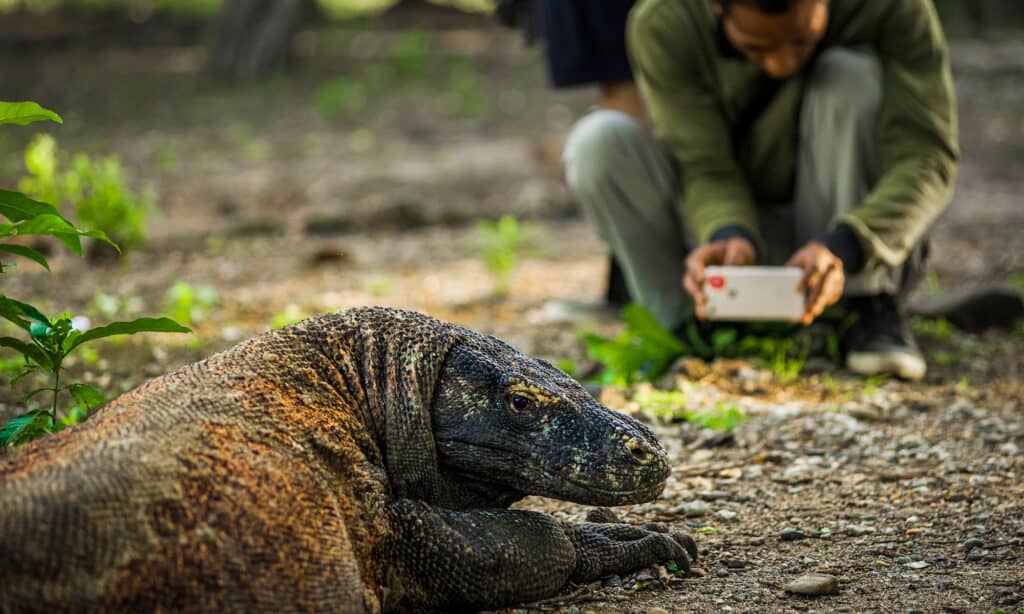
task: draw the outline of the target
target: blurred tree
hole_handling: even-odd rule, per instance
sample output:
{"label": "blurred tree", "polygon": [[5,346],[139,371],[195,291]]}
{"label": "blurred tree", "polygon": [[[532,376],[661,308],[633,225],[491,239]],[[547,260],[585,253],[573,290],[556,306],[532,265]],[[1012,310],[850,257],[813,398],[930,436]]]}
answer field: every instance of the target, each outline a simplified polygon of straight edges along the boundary
{"label": "blurred tree", "polygon": [[293,38],[305,22],[315,17],[318,11],[316,0],[228,0],[220,16],[210,58],[210,66],[215,75],[225,79],[235,80],[255,77],[284,66],[291,56]]}

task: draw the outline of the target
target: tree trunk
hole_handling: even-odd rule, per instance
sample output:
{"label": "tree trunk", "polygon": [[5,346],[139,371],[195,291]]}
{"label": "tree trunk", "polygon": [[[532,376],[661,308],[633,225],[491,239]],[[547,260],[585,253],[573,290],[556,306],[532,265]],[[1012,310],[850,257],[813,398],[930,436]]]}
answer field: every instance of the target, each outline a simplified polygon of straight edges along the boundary
{"label": "tree trunk", "polygon": [[285,65],[291,56],[292,40],[306,20],[316,13],[315,0],[228,0],[220,18],[210,60],[210,67],[214,74],[224,79],[233,80],[252,78],[266,74]]}

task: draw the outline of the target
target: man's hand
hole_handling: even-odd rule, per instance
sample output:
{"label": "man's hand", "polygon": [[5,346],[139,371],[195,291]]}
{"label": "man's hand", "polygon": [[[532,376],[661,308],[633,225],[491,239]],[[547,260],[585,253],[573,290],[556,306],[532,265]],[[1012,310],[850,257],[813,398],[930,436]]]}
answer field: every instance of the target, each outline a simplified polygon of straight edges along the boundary
{"label": "man's hand", "polygon": [[829,306],[838,301],[842,294],[845,283],[845,277],[842,261],[824,245],[813,240],[796,252],[786,264],[800,268],[805,272],[798,289],[807,294],[803,324],[808,325]]}
{"label": "man's hand", "polygon": [[705,306],[707,299],[703,289],[705,278],[705,268],[710,265],[742,266],[755,264],[755,248],[749,240],[741,237],[733,237],[703,245],[693,250],[686,259],[686,270],[683,280],[683,285],[686,290],[694,299],[697,317],[703,320],[706,316]]}

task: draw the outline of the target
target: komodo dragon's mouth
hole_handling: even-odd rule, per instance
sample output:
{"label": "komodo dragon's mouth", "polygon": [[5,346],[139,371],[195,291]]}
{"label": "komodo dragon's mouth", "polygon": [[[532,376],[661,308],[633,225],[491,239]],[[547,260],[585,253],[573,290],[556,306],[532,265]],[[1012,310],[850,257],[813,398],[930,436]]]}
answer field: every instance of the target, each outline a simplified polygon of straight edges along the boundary
{"label": "komodo dragon's mouth", "polygon": [[[456,440],[437,441],[444,456],[458,465],[459,472],[475,480],[514,489],[525,494],[550,497],[591,505],[621,505],[645,502],[655,498],[663,491],[668,471],[667,465],[656,465],[637,467],[638,471],[630,473],[611,464],[601,455],[590,451],[582,452],[576,465],[589,467],[594,480],[582,479],[578,472],[552,466],[534,454],[524,454],[523,451]],[[469,464],[458,463],[457,457],[473,459]],[[457,454],[450,455],[454,448]]]}

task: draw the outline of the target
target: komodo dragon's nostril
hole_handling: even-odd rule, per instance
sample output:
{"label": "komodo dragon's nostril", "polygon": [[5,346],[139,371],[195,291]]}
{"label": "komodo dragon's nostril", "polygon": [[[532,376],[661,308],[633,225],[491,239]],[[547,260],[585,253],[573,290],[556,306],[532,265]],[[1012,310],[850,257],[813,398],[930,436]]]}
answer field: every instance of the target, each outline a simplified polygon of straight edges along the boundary
{"label": "komodo dragon's nostril", "polygon": [[630,438],[626,443],[626,447],[636,462],[642,465],[646,465],[652,461],[655,456],[648,445],[634,438]]}

